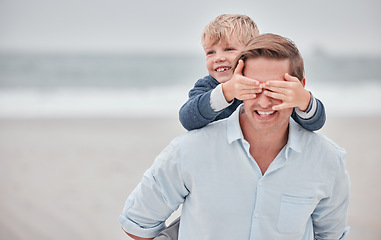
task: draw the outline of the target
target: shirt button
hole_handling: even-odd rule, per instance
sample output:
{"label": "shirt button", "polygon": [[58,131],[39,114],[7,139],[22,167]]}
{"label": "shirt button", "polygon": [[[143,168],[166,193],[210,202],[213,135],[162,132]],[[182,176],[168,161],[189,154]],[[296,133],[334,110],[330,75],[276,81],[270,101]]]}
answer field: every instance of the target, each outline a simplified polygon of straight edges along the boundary
{"label": "shirt button", "polygon": [[258,184],[260,186],[262,186],[262,181],[259,181]]}
{"label": "shirt button", "polygon": [[257,219],[259,217],[259,213],[255,213],[254,217],[255,216]]}

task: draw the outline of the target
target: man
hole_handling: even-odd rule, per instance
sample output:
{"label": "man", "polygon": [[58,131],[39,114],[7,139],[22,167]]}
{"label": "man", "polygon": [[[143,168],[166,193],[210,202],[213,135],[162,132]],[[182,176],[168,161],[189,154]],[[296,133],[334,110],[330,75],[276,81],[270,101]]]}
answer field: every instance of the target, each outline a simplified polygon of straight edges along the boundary
{"label": "man", "polygon": [[304,240],[321,239],[341,239],[348,233],[345,228],[349,198],[349,178],[345,168],[345,151],[323,136],[303,129],[291,119],[292,108],[274,111],[272,107],[282,102],[273,98],[273,86],[281,88],[279,81],[285,81],[285,73],[299,78],[304,86],[303,61],[295,45],[290,41],[280,36],[272,34],[265,34],[256,38],[240,56],[245,64],[243,75],[262,82],[263,92],[254,99],[245,100],[243,105],[227,119],[216,122],[199,130],[191,131],[173,140],[156,159],[152,167],[146,171],[141,182],[127,200],[123,213],[119,219],[124,230],[135,239],[153,239],[165,226],[164,221],[183,203],[178,238],[199,240],[216,239],[266,239]]}

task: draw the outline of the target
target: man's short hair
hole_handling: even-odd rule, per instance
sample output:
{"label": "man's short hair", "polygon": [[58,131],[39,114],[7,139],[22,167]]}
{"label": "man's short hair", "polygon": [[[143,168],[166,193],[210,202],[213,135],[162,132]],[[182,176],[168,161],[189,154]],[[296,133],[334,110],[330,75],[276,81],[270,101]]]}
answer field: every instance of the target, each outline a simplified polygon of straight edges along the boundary
{"label": "man's short hair", "polygon": [[203,47],[210,46],[214,45],[220,42],[224,42],[231,43],[233,42],[241,44],[245,46],[254,38],[259,35],[259,31],[254,21],[249,17],[245,15],[237,14],[222,14],[214,19],[205,27],[201,38],[201,42]]}
{"label": "man's short hair", "polygon": [[257,58],[261,57],[271,59],[280,59],[278,60],[288,59],[290,64],[289,67],[289,74],[296,77],[301,81],[304,77],[304,66],[303,59],[297,47],[291,40],[276,34],[266,33],[268,34],[263,34],[257,37],[251,41],[242,53],[238,56],[234,65],[234,70],[237,65],[239,60],[243,60],[244,62],[248,59]]}

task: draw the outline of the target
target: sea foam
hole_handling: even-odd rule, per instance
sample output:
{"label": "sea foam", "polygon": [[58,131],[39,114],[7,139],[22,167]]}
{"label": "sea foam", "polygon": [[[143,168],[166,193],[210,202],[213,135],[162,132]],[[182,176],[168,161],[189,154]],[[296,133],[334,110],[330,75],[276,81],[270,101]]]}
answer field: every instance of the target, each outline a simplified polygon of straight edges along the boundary
{"label": "sea foam", "polygon": [[[126,117],[130,118],[137,117],[178,117],[178,112],[183,103],[187,100],[188,92],[191,86],[174,86],[170,87],[134,88],[111,89],[93,88],[59,88],[47,90],[29,89],[0,89],[0,118],[28,118],[51,117]],[[374,81],[370,81],[358,85],[326,84],[313,84],[306,87],[319,99],[323,102],[328,116],[381,116],[381,83]]]}

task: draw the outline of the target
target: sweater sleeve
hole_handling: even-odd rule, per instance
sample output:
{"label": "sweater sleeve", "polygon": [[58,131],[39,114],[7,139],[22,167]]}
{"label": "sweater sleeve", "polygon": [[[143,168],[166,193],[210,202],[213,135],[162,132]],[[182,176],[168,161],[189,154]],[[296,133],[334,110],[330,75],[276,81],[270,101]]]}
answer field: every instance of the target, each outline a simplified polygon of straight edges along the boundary
{"label": "sweater sleeve", "polygon": [[201,128],[205,126],[215,120],[219,113],[214,111],[211,106],[210,101],[210,96],[212,91],[218,84],[218,82],[209,76],[206,76],[196,82],[194,88],[191,89],[189,93],[189,98],[185,104],[181,108],[179,112],[179,118],[181,123],[186,130],[191,130]]}
{"label": "sweater sleeve", "polygon": [[322,128],[325,123],[326,119],[326,115],[324,106],[322,102],[318,99],[313,97],[312,93],[311,96],[311,100],[309,108],[310,109],[313,104],[314,100],[316,104],[316,110],[314,106],[315,113],[312,116],[308,118],[304,118],[300,115],[297,114],[295,110],[294,110],[292,114],[292,118],[305,129],[311,131],[316,131]]}

